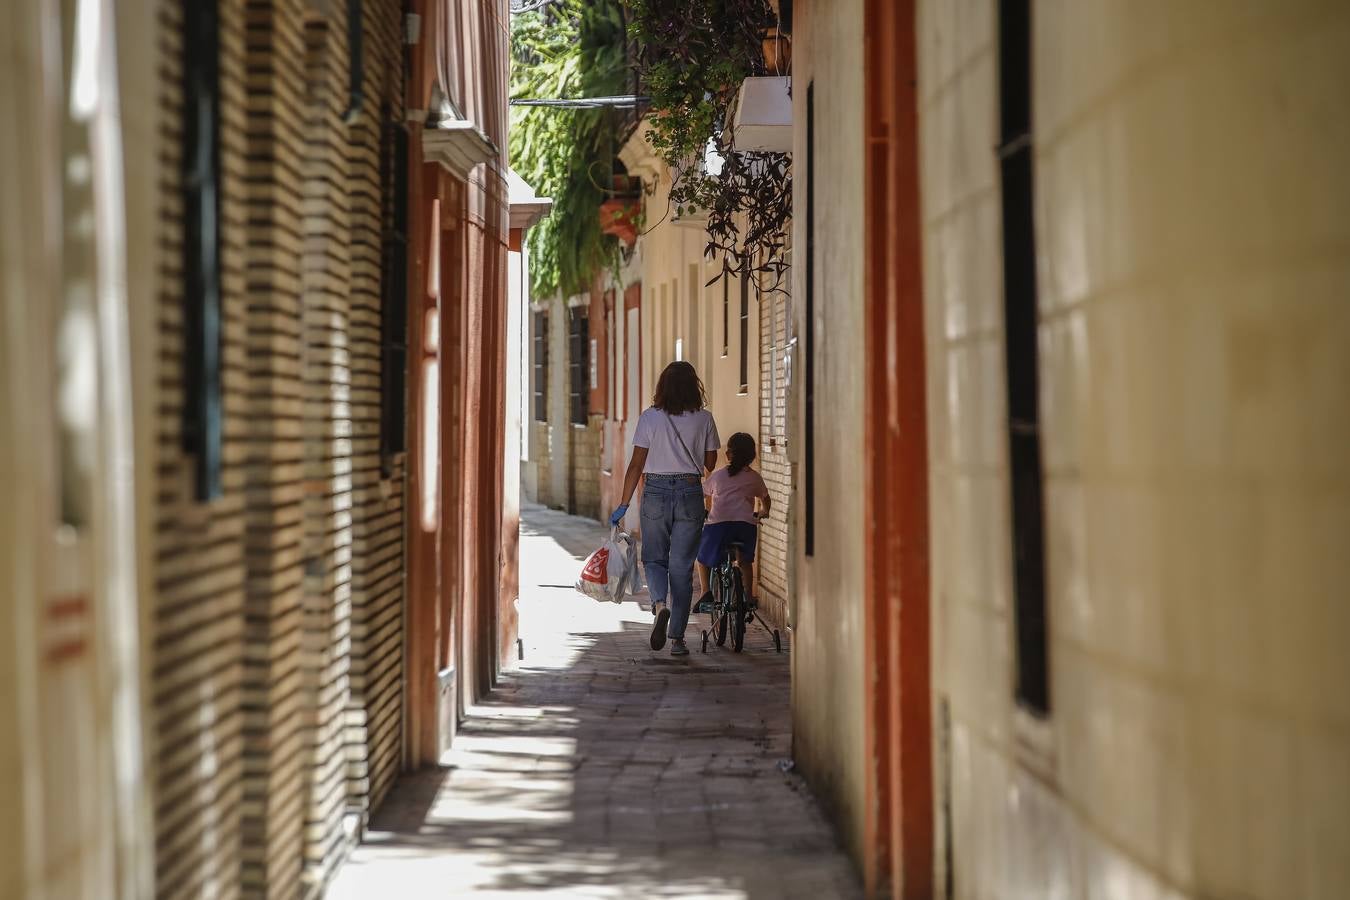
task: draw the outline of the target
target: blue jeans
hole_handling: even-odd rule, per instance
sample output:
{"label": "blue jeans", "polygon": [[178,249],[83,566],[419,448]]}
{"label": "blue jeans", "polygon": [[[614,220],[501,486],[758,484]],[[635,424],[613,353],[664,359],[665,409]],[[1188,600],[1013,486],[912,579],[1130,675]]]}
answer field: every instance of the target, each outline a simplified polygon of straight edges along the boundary
{"label": "blue jeans", "polygon": [[671,614],[668,635],[671,639],[683,639],[690,613],[693,585],[693,566],[706,514],[700,478],[690,475],[646,475],[641,507],[641,532],[642,558],[652,603],[671,602]]}

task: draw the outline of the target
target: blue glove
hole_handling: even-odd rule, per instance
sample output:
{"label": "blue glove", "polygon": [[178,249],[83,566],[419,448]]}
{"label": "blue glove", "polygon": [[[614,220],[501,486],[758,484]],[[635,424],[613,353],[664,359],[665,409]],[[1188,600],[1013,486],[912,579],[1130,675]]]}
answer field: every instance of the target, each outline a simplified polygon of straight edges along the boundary
{"label": "blue glove", "polygon": [[610,518],[610,525],[616,527],[620,525],[628,509],[628,504],[623,504],[616,508]]}

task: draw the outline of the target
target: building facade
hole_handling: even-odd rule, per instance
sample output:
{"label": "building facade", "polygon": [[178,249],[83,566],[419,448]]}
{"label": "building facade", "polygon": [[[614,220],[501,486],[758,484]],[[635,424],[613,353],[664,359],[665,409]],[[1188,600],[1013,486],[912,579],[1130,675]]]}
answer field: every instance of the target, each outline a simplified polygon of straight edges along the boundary
{"label": "building facade", "polygon": [[722,270],[723,261],[705,259],[705,219],[696,215],[681,217],[669,204],[671,173],[651,148],[645,123],[640,123],[619,153],[629,173],[644,181],[641,221],[645,223],[637,244],[640,248],[643,316],[641,365],[647,393],[641,400],[641,409],[650,405],[650,395],[662,370],[673,360],[691,361],[704,383],[709,403],[723,439],[740,430],[759,438],[759,354],[760,308],[749,282],[734,273],[709,284]]}
{"label": "building facade", "polygon": [[9,204],[0,238],[6,280],[0,415],[5,441],[6,551],[0,562],[6,629],[34,651],[13,655],[0,708],[4,795],[13,798],[0,894],[77,897],[290,897],[320,893],[401,771],[437,760],[463,710],[514,655],[515,513],[504,489],[508,209],[505,170],[507,4],[466,0],[340,4],[208,2],[16,4],[5,12],[4,122],[33,121],[32,140],[1,145]]}
{"label": "building facade", "polygon": [[[710,284],[722,264],[704,259],[703,219],[676,219],[667,208],[671,175],[647,142],[646,127],[640,124],[618,154],[628,176],[646,187],[611,202],[625,205],[613,229],[624,247],[620,271],[600,274],[588,294],[532,302],[529,331],[533,423],[521,477],[531,500],[580,515],[602,519],[618,503],[637,416],[648,406],[661,369],[674,360],[691,361],[701,376],[723,440],[740,430],[760,439],[761,343],[776,338],[777,384],[784,383],[787,324],[776,327],[761,322],[761,304],[747,280],[731,276]],[[626,524],[635,530],[639,521],[635,504]],[[648,223],[640,230],[625,225],[632,221]]]}
{"label": "building facade", "polygon": [[603,301],[598,289],[566,298],[557,297],[531,303],[528,334],[532,364],[529,456],[523,461],[522,474],[529,499],[537,503],[591,519],[601,519],[600,496],[604,431],[602,399],[604,356],[600,351],[604,337]]}
{"label": "building facade", "polygon": [[409,135],[409,194],[413,199],[408,236],[410,416],[409,516],[408,565],[407,714],[404,721],[404,765],[414,767],[434,763],[449,745],[466,706],[488,690],[499,667],[515,658],[516,598],[501,592],[514,583],[517,512],[505,505],[509,253],[511,240],[509,171],[506,160],[508,28],[506,5],[496,0],[429,0],[415,11],[422,37],[410,47],[410,83],[405,112]]}
{"label": "building facade", "polygon": [[794,670],[795,759],[839,821],[874,896],[1338,897],[1350,889],[1344,849],[1350,825],[1342,694],[1324,689],[1350,677],[1336,637],[1345,633],[1345,459],[1345,365],[1345,217],[1334,212],[1346,188],[1344,111],[1327,100],[1346,79],[1346,9],[1316,2],[1160,12],[1145,26],[1117,9],[1055,3],[797,3],[794,7],[795,310],[801,359],[793,383],[798,484]]}

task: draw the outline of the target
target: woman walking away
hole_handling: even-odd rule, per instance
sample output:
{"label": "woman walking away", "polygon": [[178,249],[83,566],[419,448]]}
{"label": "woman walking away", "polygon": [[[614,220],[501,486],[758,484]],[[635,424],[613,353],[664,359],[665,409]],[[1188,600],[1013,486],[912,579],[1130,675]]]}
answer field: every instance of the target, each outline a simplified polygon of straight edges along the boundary
{"label": "woman walking away", "polygon": [[697,557],[697,569],[702,603],[713,600],[709,587],[710,568],[720,564],[732,543],[740,543],[739,566],[751,610],[758,605],[753,563],[756,549],[758,520],[770,515],[771,501],[767,487],[759,473],[749,467],[757,455],[755,440],[747,433],[736,433],[727,440],[728,467],[718,470],[705,481],[703,490],[708,499],[709,516],[702,537]]}
{"label": "woman walking away", "polygon": [[691,363],[679,361],[667,365],[658,380],[651,407],[642,412],[635,429],[632,453],[626,473],[621,502],[610,518],[612,526],[621,523],[640,477],[644,480],[641,509],[641,554],[656,618],[650,641],[653,651],[663,648],[669,635],[672,655],[688,655],[684,640],[692,598],[693,566],[706,513],[701,485],[704,472],[715,467],[720,441],[712,415],[705,408],[706,400],[703,385]]}

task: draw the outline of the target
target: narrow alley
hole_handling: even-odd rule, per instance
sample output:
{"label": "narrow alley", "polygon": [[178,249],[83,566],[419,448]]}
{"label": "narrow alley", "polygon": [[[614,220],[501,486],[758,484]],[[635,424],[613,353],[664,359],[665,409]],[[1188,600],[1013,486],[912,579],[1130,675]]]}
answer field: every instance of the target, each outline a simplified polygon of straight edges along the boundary
{"label": "narrow alley", "polygon": [[[1042,0],[5,0],[0,3],[0,750],[0,900],[366,900],[474,897],[963,900],[1348,900],[1350,872],[1350,91],[1350,1]],[[763,620],[700,653],[707,612],[683,621],[694,600],[724,623]],[[624,596],[631,547],[651,593]]]}
{"label": "narrow alley", "polygon": [[573,590],[578,568],[605,532],[593,521],[530,505],[522,518],[520,623],[525,659],[483,701],[470,709],[442,766],[406,778],[395,788],[328,896],[342,900],[382,896],[405,898],[548,896],[582,897],[845,898],[860,896],[855,874],[801,777],[785,770],[790,752],[789,665],[762,632],[750,632],[743,655],[714,647],[681,660],[650,651],[647,642],[651,619],[644,597],[618,605],[596,603]]}

